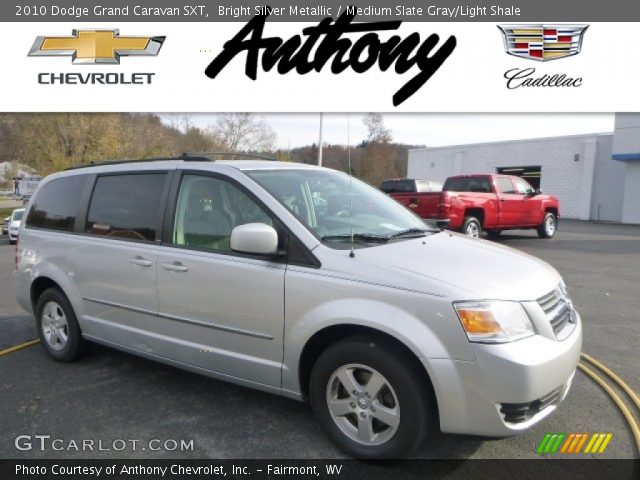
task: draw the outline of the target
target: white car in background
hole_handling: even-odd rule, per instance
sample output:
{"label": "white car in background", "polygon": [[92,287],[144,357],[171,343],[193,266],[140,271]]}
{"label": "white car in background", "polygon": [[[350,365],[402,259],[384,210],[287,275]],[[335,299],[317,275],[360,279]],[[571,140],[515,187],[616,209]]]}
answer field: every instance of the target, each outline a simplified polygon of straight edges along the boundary
{"label": "white car in background", "polygon": [[24,208],[14,209],[8,223],[8,231],[10,244],[15,244],[17,240],[19,230],[21,223],[25,210]]}

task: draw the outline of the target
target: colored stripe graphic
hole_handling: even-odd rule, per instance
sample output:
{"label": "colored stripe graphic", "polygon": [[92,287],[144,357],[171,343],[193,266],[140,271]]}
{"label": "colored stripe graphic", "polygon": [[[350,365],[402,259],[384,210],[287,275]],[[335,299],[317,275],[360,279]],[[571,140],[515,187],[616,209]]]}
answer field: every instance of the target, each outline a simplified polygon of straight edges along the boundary
{"label": "colored stripe graphic", "polygon": [[594,433],[585,450],[585,453],[603,453],[606,449],[612,437],[611,433]]}
{"label": "colored stripe graphic", "polygon": [[554,454],[558,449],[562,441],[566,435],[565,433],[547,433],[543,439],[540,443],[536,451],[540,454]]}
{"label": "colored stripe graphic", "polygon": [[575,436],[573,433],[569,435],[560,452],[561,453],[566,453],[567,450],[569,446],[573,440]]}
{"label": "colored stripe graphic", "polygon": [[552,434],[546,433],[536,450],[537,453],[540,454],[544,453],[544,449],[548,441]]}
{"label": "colored stripe graphic", "polygon": [[581,433],[581,438],[576,446],[575,450],[574,451],[575,454],[580,453],[589,435],[586,433],[582,434]]}
{"label": "colored stripe graphic", "polygon": [[604,453],[613,435],[611,433],[607,433],[605,438],[598,452],[599,453]]}
{"label": "colored stripe graphic", "polygon": [[613,436],[611,433],[572,433],[568,434],[564,433],[546,433],[542,440],[536,448],[536,452],[542,455],[559,453],[564,454],[574,454],[585,453],[598,454],[603,453],[606,449]]}

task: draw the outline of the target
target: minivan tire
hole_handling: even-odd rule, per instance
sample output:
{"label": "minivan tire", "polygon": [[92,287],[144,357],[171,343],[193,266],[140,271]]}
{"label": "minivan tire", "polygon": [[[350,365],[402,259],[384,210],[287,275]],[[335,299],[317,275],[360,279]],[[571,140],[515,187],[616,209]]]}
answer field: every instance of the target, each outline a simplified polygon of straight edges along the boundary
{"label": "minivan tire", "polygon": [[538,226],[537,231],[539,237],[547,239],[552,238],[555,234],[557,230],[557,219],[555,215],[551,212],[547,212],[544,217],[543,222]]}
{"label": "minivan tire", "polygon": [[[35,313],[38,333],[42,344],[50,357],[59,362],[71,362],[80,358],[87,348],[87,343],[82,336],[75,313],[68,299],[58,288],[52,287],[44,291],[39,297],[36,304]],[[57,323],[58,327],[52,327],[52,322]],[[52,329],[57,331],[53,334],[49,333]],[[62,342],[64,335],[66,339]]]}
{"label": "minivan tire", "polygon": [[[482,233],[482,227],[480,221],[476,217],[470,216],[466,216],[462,228],[462,233],[472,238],[479,238]],[[473,234],[469,232],[475,232]]]}
{"label": "minivan tire", "polygon": [[[310,402],[315,415],[324,431],[340,450],[354,457],[364,459],[382,459],[406,457],[419,448],[430,435],[437,423],[436,409],[431,387],[426,373],[414,358],[390,342],[367,336],[356,336],[345,338],[330,346],[319,356],[312,370],[310,382]],[[336,374],[351,366],[355,366],[351,378],[359,378],[367,382],[356,381],[358,389],[357,396],[342,388],[342,383]],[[365,418],[375,426],[377,439],[371,442],[360,442],[353,437],[359,436],[358,428],[361,418]],[[342,392],[341,398],[336,395],[334,401],[346,400],[343,408],[353,410],[336,418],[330,411],[329,400],[337,381]],[[389,427],[376,418],[384,411],[382,407],[389,407],[398,413],[399,420],[395,429]],[[385,382],[376,397],[372,398],[366,391],[369,380],[379,373]],[[386,435],[391,435],[384,443],[376,444]],[[366,378],[367,370],[374,372]],[[370,402],[362,406],[361,401]]]}

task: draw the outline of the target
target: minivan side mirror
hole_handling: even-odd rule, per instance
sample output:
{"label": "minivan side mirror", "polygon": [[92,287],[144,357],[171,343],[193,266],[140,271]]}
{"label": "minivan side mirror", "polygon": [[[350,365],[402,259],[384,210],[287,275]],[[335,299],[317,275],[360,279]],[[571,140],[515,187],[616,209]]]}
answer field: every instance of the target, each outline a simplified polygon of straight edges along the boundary
{"label": "minivan side mirror", "polygon": [[277,253],[278,249],[278,236],[276,230],[272,227],[263,223],[250,223],[235,227],[231,232],[230,241],[230,248],[235,251],[245,253],[263,255],[273,255]]}

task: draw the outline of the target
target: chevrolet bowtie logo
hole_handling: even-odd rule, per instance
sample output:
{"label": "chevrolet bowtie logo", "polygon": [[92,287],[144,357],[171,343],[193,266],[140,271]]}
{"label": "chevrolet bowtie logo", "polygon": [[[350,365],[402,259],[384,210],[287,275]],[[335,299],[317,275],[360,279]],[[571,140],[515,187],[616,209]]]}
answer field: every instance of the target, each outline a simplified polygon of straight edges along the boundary
{"label": "chevrolet bowtie logo", "polygon": [[130,37],[120,36],[119,30],[73,30],[71,37],[37,37],[28,55],[33,56],[72,56],[73,64],[120,64],[120,56],[156,56],[160,49],[166,37]]}

